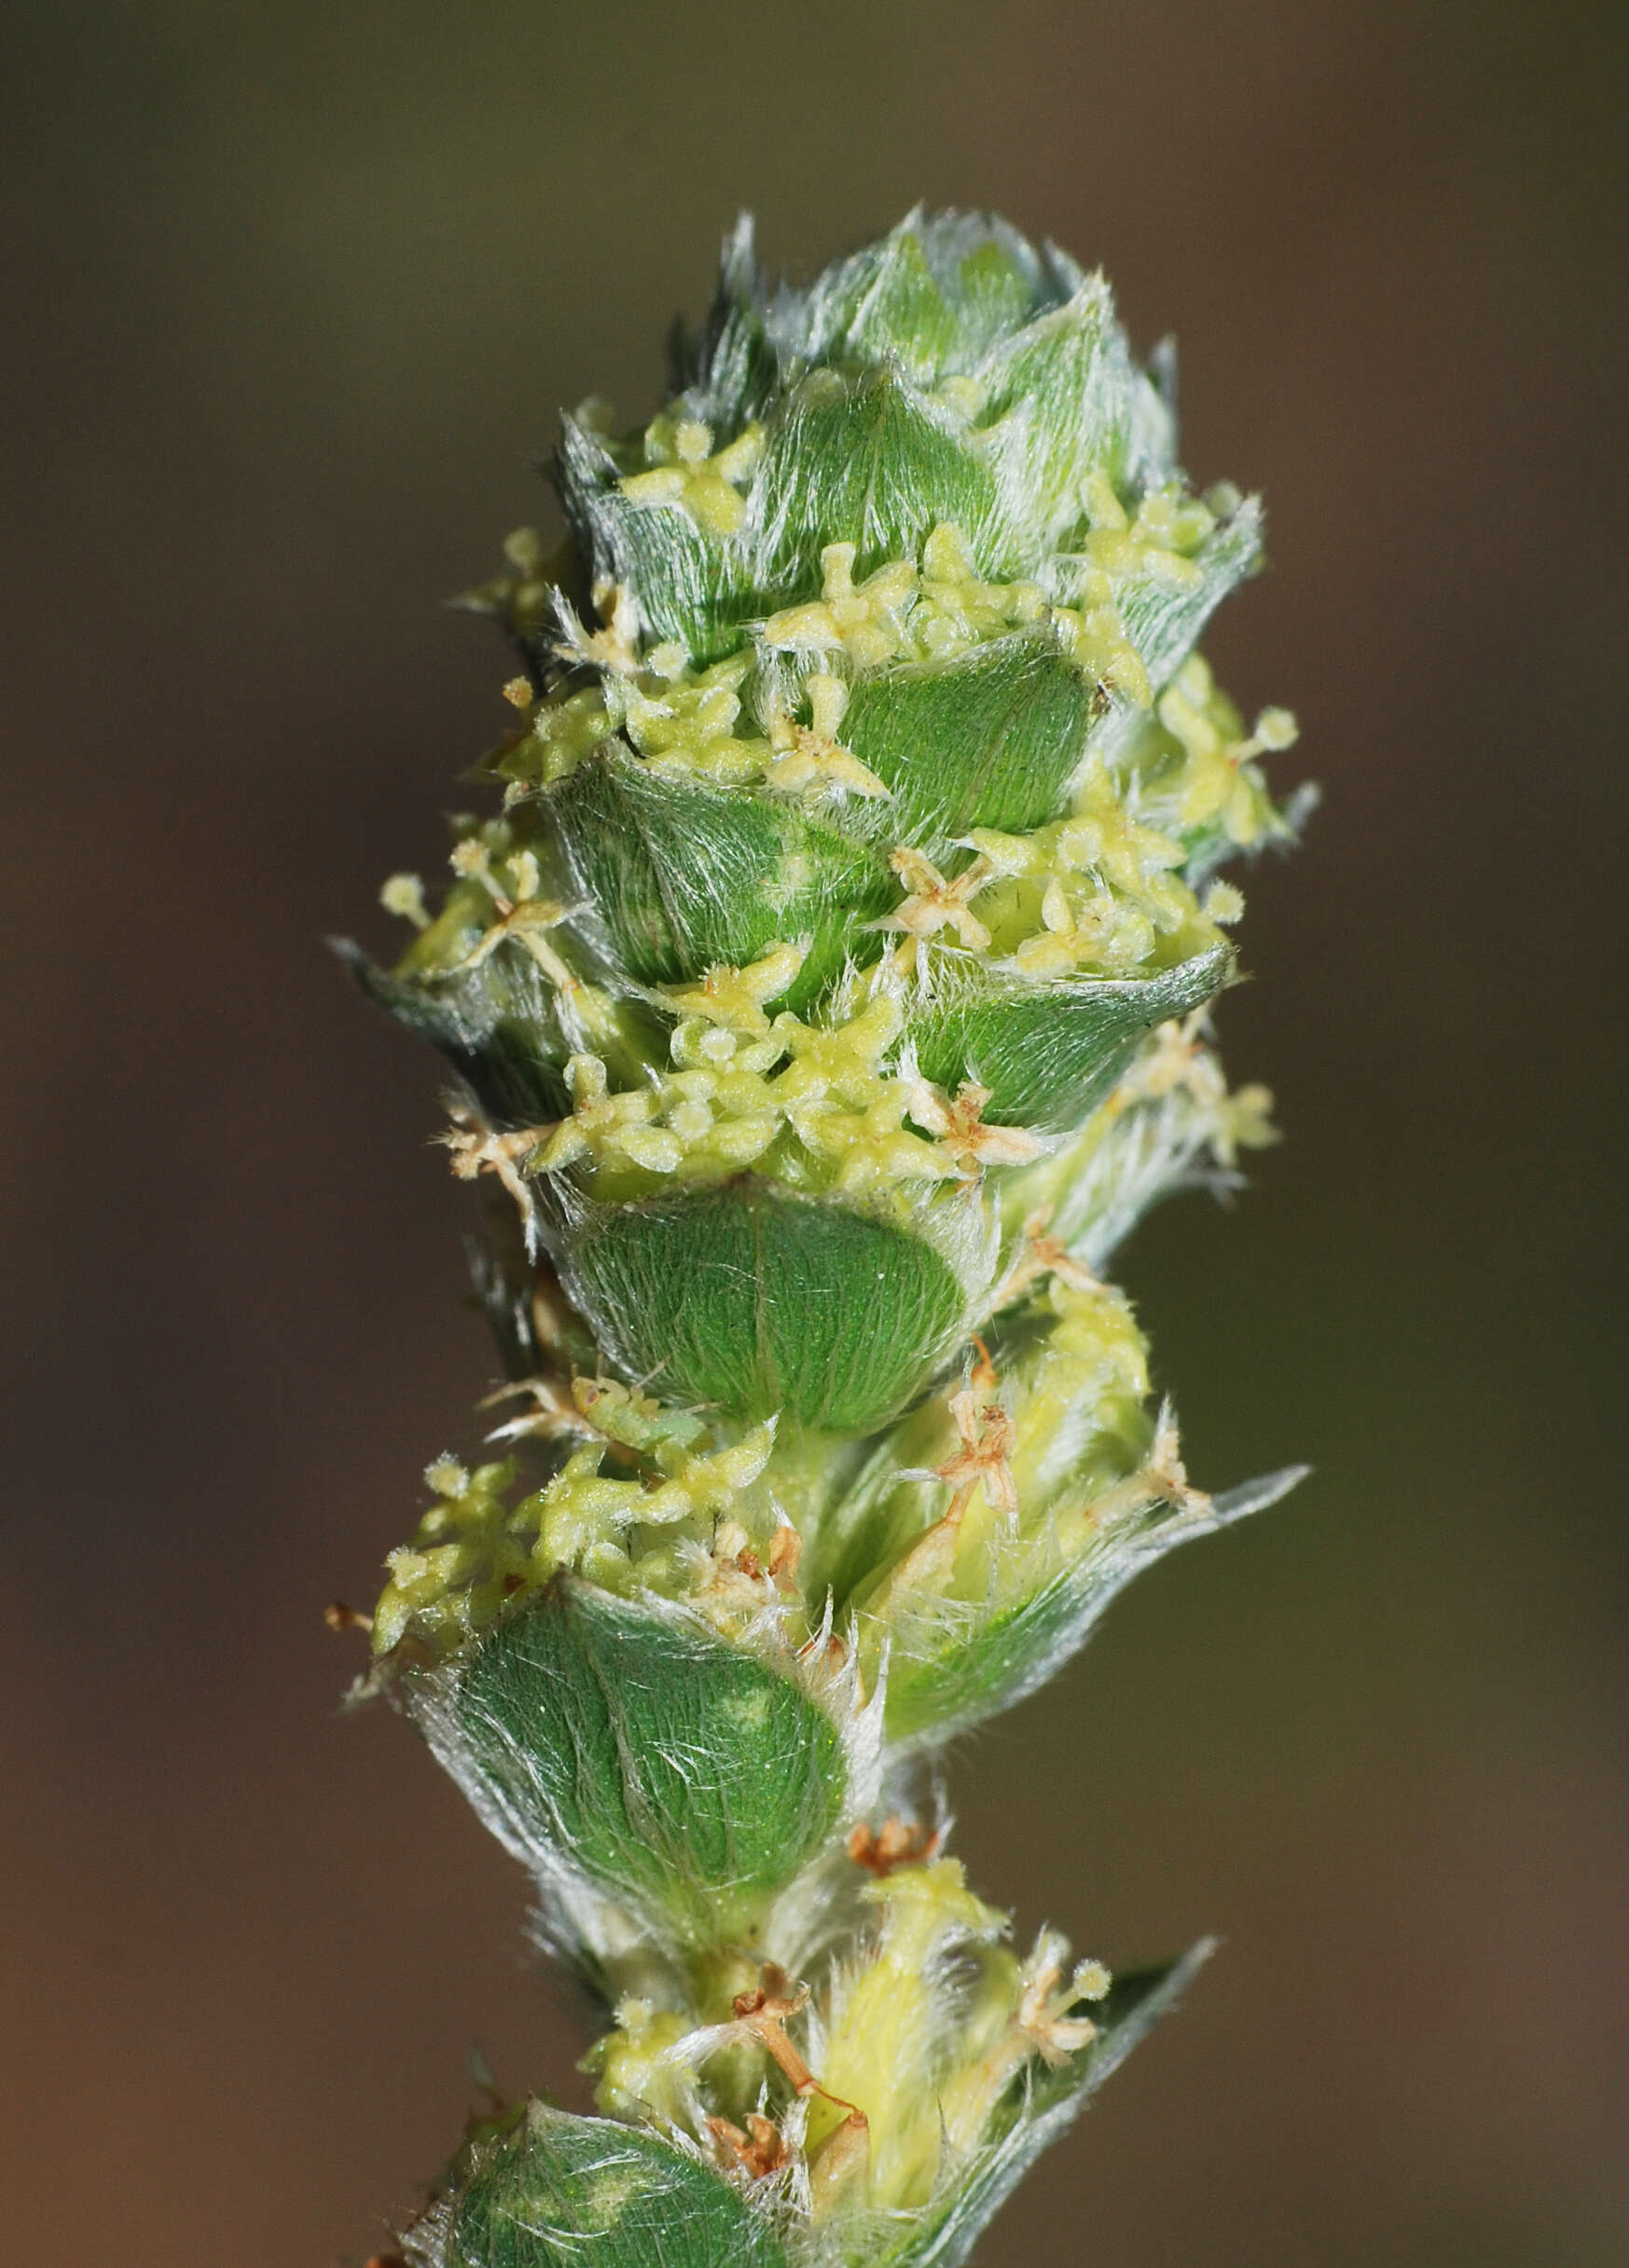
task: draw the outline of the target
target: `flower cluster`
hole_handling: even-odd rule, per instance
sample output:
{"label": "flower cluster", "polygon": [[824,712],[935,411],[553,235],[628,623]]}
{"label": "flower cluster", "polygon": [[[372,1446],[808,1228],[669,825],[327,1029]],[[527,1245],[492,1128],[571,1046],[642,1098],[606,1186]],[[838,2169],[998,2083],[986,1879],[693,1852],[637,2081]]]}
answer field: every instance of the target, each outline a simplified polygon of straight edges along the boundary
{"label": "flower cluster", "polygon": [[745,227],[726,244],[718,301],[659,414],[628,432],[597,401],[568,420],[554,471],[568,533],[554,556],[530,529],[509,539],[506,571],[469,599],[510,637],[512,727],[483,764],[498,808],[456,821],[446,892],[397,873],[382,900],[414,932],[393,969],[352,956],[373,997],[442,1052],[456,1076],[449,1159],[496,1206],[482,1281],[508,1368],[498,1462],[436,1461],[418,1533],[390,1556],[366,1685],[393,1695],[537,1883],[544,1935],[603,2005],[608,2027],[589,2055],[600,2117],[521,2103],[473,2131],[438,2202],[404,2240],[420,2268],[544,2268],[581,2258],[755,2268],[960,2261],[1003,2194],[1187,1979],[1194,1960],[1115,1980],[1046,1928],[1026,1957],[962,1877],[924,1760],[1049,1677],[1140,1566],[1283,1493],[1290,1472],[1214,1497],[1191,1483],[1130,1303],[1105,1272],[1136,1220],[1173,1189],[1233,1184],[1240,1153],[1272,1138],[1268,1095],[1226,1086],[1209,1036],[1245,900],[1222,864],[1292,839],[1306,797],[1276,804],[1263,767],[1295,738],[1282,708],[1244,724],[1197,649],[1210,612],[1259,563],[1260,511],[1226,484],[1195,495],[1178,466],[1167,377],[1133,362],[1103,281],[991,219],[917,214],[800,292],[764,282]]}

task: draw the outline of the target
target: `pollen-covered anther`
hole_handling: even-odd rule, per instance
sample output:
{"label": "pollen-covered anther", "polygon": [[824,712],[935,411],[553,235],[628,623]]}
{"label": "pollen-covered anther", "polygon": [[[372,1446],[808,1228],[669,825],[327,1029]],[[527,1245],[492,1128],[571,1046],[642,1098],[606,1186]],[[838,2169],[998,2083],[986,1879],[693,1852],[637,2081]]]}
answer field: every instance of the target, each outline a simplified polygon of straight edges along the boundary
{"label": "pollen-covered anther", "polygon": [[1096,2036],[1098,2027],[1089,2017],[1071,2014],[1081,2000],[1099,2000],[1107,1994],[1111,1980],[1099,1962],[1078,1962],[1066,1985],[1062,1966],[1068,1951],[1066,1942],[1055,1931],[1044,1930],[1023,1967],[1016,2027],[1049,2068],[1058,2069]]}
{"label": "pollen-covered anther", "polygon": [[647,436],[647,449],[653,445],[670,460],[623,479],[622,493],[637,505],[678,505],[707,532],[722,540],[735,533],[744,520],[746,508],[739,488],[750,481],[763,454],[764,435],[761,426],[751,423],[737,439],[714,455],[712,430],[699,419],[658,419]]}
{"label": "pollen-covered anther", "polygon": [[1280,707],[1270,707],[1263,710],[1256,719],[1252,735],[1255,751],[1282,752],[1293,746],[1299,737],[1299,723],[1292,711]]}
{"label": "pollen-covered anther", "polygon": [[942,1842],[942,1832],[920,1821],[908,1821],[897,1815],[890,1817],[878,1829],[863,1821],[851,1830],[845,1848],[851,1862],[878,1880],[886,1879],[899,1866],[928,1862],[936,1856]]}
{"label": "pollen-covered anther", "polygon": [[683,1016],[696,1019],[747,1038],[764,1038],[771,1029],[765,1004],[781,996],[794,982],[807,955],[808,945],[778,942],[753,962],[741,967],[720,965],[710,968],[697,983],[664,988],[663,998]]}
{"label": "pollen-covered anther", "polygon": [[723,2155],[735,2162],[754,2179],[763,2179],[781,2169],[791,2160],[791,2147],[781,2130],[763,2113],[748,2113],[745,2131],[724,2117],[710,2116],[705,2124]]}
{"label": "pollen-covered anther", "polygon": [[917,570],[909,560],[887,562],[857,587],[852,580],[858,547],[851,541],[826,544],[821,551],[822,592],[821,599],[783,610],[768,617],[763,638],[770,649],[809,652],[841,650],[860,667],[877,667],[898,657],[904,635],[904,615],[918,588]]}
{"label": "pollen-covered anther", "polygon": [[1213,1139],[1217,1154],[1223,1165],[1231,1167],[1235,1163],[1238,1148],[1268,1148],[1280,1138],[1271,1118],[1274,1101],[1271,1090],[1260,1083],[1250,1083],[1228,1094],[1218,1115],[1218,1126]]}
{"label": "pollen-covered anther", "polygon": [[425,904],[422,881],[416,873],[399,873],[389,876],[380,890],[380,901],[384,910],[408,921],[421,932],[429,927],[430,917]]}
{"label": "pollen-covered anther", "polygon": [[849,693],[841,680],[826,672],[815,672],[806,683],[811,708],[811,722],[805,726],[779,707],[769,718],[771,759],[766,775],[767,784],[776,790],[795,794],[841,790],[874,799],[889,795],[888,786],[836,738],[837,727]]}
{"label": "pollen-covered anther", "polygon": [[547,942],[546,932],[567,920],[576,909],[538,896],[541,880],[534,854],[523,850],[510,854],[504,862],[509,869],[510,891],[504,891],[494,873],[490,850],[476,839],[469,838],[456,845],[449,861],[460,877],[480,881],[491,897],[499,916],[467,955],[442,972],[449,977],[465,973],[479,966],[501,945],[511,939],[522,944],[558,990],[567,996],[583,991],[581,981]]}
{"label": "pollen-covered anther", "polygon": [[947,880],[920,851],[903,845],[892,852],[889,863],[909,893],[895,913],[879,922],[879,928],[903,930],[923,942],[947,928],[953,930],[962,945],[973,952],[985,952],[990,944],[990,932],[971,910],[971,904],[996,872],[990,860],[980,854],[954,880]]}
{"label": "pollen-covered anther", "polygon": [[478,838],[472,836],[460,841],[449,854],[449,862],[454,873],[462,878],[479,881],[501,907],[507,909],[511,902],[504,895],[492,873],[490,850]]}
{"label": "pollen-covered anther", "polygon": [[988,1166],[1028,1164],[1042,1155],[1042,1146],[1035,1135],[1023,1129],[984,1125],[981,1113],[991,1098],[990,1089],[964,1082],[952,1101],[929,1082],[919,1079],[912,1084],[907,1112],[913,1120],[933,1134],[969,1179]]}

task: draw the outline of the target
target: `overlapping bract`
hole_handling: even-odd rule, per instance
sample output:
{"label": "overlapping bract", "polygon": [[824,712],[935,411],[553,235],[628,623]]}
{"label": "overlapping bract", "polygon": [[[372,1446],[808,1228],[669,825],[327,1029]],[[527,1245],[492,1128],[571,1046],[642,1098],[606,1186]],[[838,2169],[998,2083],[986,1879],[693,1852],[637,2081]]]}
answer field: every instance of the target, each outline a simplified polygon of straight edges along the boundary
{"label": "overlapping bract", "polygon": [[515,641],[517,728],[487,761],[502,810],[459,823],[452,887],[433,914],[414,876],[384,893],[421,932],[393,971],[353,957],[376,998],[440,1048],[458,1075],[452,1163],[514,1205],[482,1284],[512,1370],[511,1458],[472,1472],[442,1459],[421,1533],[394,1554],[374,1629],[379,1669],[488,1821],[534,1873],[546,1936],[616,2012],[594,2059],[606,2123],[533,2110],[483,2140],[414,2243],[435,2268],[544,2268],[593,2238],[611,2260],[954,2262],[1025,2163],[1181,1983],[1181,1972],[1116,1988],[1046,1931],[1026,1962],[946,1858],[924,1755],[1042,1683],[1151,1558],[1281,1494],[1290,1473],[1212,1501],[1190,1483],[1129,1306],[1100,1271],[1146,1206],[1187,1181],[1224,1186],[1267,1127],[1262,1091],[1227,1092],[1206,1036],[1243,899],[1216,869],[1292,832],[1260,769],[1294,726],[1271,709],[1248,732],[1194,648],[1210,610],[1258,562],[1259,512],[1229,488],[1195,497],[1177,469],[1168,383],[1134,364],[1103,282],[993,220],[918,214],[801,292],[765,287],[744,226],[726,245],[718,304],[657,418],[628,434],[596,403],[568,419],[556,467],[567,543],[512,538],[509,572],[473,598]]}

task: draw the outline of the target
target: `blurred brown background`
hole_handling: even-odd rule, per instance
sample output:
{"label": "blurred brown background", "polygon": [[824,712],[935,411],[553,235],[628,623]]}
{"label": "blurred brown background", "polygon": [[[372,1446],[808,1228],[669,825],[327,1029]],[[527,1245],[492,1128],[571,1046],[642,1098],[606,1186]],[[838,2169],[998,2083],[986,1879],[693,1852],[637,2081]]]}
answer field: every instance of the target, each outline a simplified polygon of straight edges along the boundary
{"label": "blurred brown background", "polygon": [[502,533],[540,508],[528,460],[584,392],[650,405],[669,314],[704,304],[718,230],[751,203],[770,261],[802,272],[926,199],[993,206],[1111,269],[1139,343],[1180,334],[1189,465],[1266,489],[1276,571],[1225,609],[1212,651],[1243,703],[1291,702],[1329,800],[1301,857],[1257,875],[1245,941],[1258,981],[1225,1008],[1231,1065],[1274,1083],[1290,1137],[1231,1216],[1194,1199],[1150,1224],[1126,1262],[1202,1478],[1220,1485],[1301,1454],[1319,1469],[1291,1505],[1148,1578],[1074,1670],[959,1760],[960,1843],[982,1886],[1116,1960],[1222,1931],[1223,1958],[999,2223],[983,2259],[1137,2268],[1604,2268],[1629,2256],[1622,1187],[1624,808],[1623,11],[1558,0],[1208,7],[1171,0],[570,10],[552,0],[50,0],[10,15],[4,477],[9,529],[5,984],[8,1637],[4,1650],[6,2258],[283,2268],[364,2257],[456,2136],[477,2041],[505,2085],[571,2080],[575,2034],[519,1950],[520,1880],[397,1722],[335,1713],[354,1654],[320,1623],[328,1596],[365,1597],[437,1450],[472,1447],[490,1354],[460,1301],[462,1202],[434,1149],[435,1069],[354,997],[319,942],[337,928],[383,941],[379,878],[435,860],[452,777],[500,724],[501,650],[436,600],[490,569]]}

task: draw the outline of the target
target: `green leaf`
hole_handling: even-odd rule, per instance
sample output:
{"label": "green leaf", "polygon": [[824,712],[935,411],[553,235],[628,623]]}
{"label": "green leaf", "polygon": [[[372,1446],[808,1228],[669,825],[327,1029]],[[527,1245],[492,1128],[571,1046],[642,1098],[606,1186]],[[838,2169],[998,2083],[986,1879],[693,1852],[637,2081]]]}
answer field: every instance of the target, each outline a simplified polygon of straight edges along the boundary
{"label": "green leaf", "polygon": [[747,964],[777,940],[810,941],[810,951],[786,997],[797,1011],[836,976],[861,921],[878,916],[897,900],[898,888],[879,854],[783,804],[744,790],[657,775],[614,744],[573,771],[543,804],[612,956],[637,982],[650,985],[691,980],[714,964]]}
{"label": "green leaf", "polygon": [[636,503],[623,492],[617,462],[598,437],[568,418],[554,468],[556,485],[573,535],[590,562],[590,581],[611,580],[631,588],[646,632],[656,640],[678,639],[700,664],[723,658],[739,643],[736,626],[748,608],[744,557],[737,544],[710,536],[680,504]]}
{"label": "green leaf", "polygon": [[1115,1086],[1147,1034],[1162,1022],[1186,1014],[1213,996],[1227,980],[1233,955],[1222,945],[1149,979],[1028,983],[971,962],[967,956],[943,956],[930,1003],[912,1011],[908,1030],[922,1075],[950,1093],[968,1079],[991,1090],[983,1116],[988,1121],[1059,1132],[1081,1124]]}
{"label": "green leaf", "polygon": [[845,2253],[858,2268],[961,2268],[981,2234],[1041,2151],[1065,2131],[1097,2091],[1177,2000],[1214,1949],[1214,1940],[1202,1940],[1177,1962],[1118,1977],[1104,2000],[1081,2009],[1097,2025],[1097,2037],[1056,2071],[1031,2065],[1025,2082],[1014,2093],[998,2133],[952,2170],[938,2194],[912,2221],[907,2233],[890,2245],[880,2231],[864,2231],[861,2246]]}
{"label": "green leaf", "polygon": [[1143,661],[1151,683],[1158,692],[1191,653],[1216,605],[1241,582],[1259,570],[1262,561],[1261,510],[1256,499],[1247,499],[1207,540],[1193,558],[1201,572],[1194,583],[1174,585],[1153,574],[1119,590],[1115,598],[1127,633]]}
{"label": "green leaf", "polygon": [[1097,466],[1117,480],[1124,472],[1131,417],[1133,371],[1106,283],[1094,277],[1064,306],[1045,313],[995,349],[978,371],[989,392],[983,416],[991,421],[991,440],[1013,478],[1021,485],[1038,530],[1054,539],[1079,520],[1084,477]]}
{"label": "green leaf", "polygon": [[924,1598],[892,1623],[886,1725],[890,1741],[941,1743],[1014,1705],[1042,1684],[1082,1646],[1116,1595],[1143,1569],[1179,1545],[1210,1534],[1281,1500],[1309,1470],[1294,1465],[1218,1495],[1202,1512],[1158,1502],[1105,1523],[1083,1552],[1036,1591],[1015,1600],[993,1596],[971,1612],[966,1602]]}
{"label": "green leaf", "polygon": [[351,941],[336,940],[333,946],[367,995],[406,1029],[434,1044],[467,1084],[490,1122],[498,1127],[524,1126],[559,1118],[573,1107],[562,1073],[572,1049],[559,1025],[555,990],[533,960],[518,946],[492,954],[473,969],[434,980],[400,976],[380,969]]}
{"label": "green leaf", "polygon": [[920,1237],[835,1201],[804,1196],[747,1175],[720,1188],[592,1211],[566,1238],[558,1260],[569,1295],[623,1372],[649,1381],[664,1401],[717,1405],[744,1423],[781,1411],[794,1424],[858,1434],[873,1430],[903,1409],[954,1344],[965,1313],[964,1291],[946,1260]]}
{"label": "green leaf", "polygon": [[975,825],[1024,832],[1053,818],[1083,755],[1097,704],[1096,691],[1045,631],[992,639],[947,664],[905,667],[858,680],[842,716],[842,741],[893,790],[897,804],[884,813],[896,842],[905,833],[954,839]]}
{"label": "green leaf", "polygon": [[692,415],[712,427],[719,446],[732,438],[761,410],[780,381],[779,359],[768,336],[756,265],[752,217],[743,213],[722,246],[718,288],[692,369],[680,372],[679,383]]}
{"label": "green leaf", "polygon": [[985,214],[928,213],[918,207],[883,239],[832,265],[807,290],[782,293],[773,310],[773,326],[788,355],[808,362],[901,364],[925,384],[947,373],[970,371],[995,339],[1022,324],[1036,308],[1067,296],[1072,282],[1055,258],[1042,258],[1007,223]]}
{"label": "green leaf", "polygon": [[958,367],[968,366],[999,337],[1020,325],[1051,288],[1030,249],[1004,227],[971,243],[957,261],[955,292],[959,316]]}
{"label": "green leaf", "polygon": [[892,1739],[948,1738],[1001,1711],[1044,1683],[1084,1642],[1093,1622],[1125,1578],[1098,1593],[1085,1568],[1066,1570],[1036,1593],[982,1615],[970,1630],[965,1615],[944,1625],[926,1603],[911,1622],[891,1662],[887,1731]]}
{"label": "green leaf", "polygon": [[896,358],[918,382],[932,383],[954,350],[959,331],[957,317],[931,269],[920,235],[908,227],[895,231],[846,264],[845,283],[849,305],[839,312],[841,335],[834,344],[843,357],[878,365]]}
{"label": "green leaf", "polygon": [[765,611],[815,596],[821,586],[820,554],[825,544],[851,541],[857,547],[855,576],[862,579],[888,560],[916,558],[926,537],[940,521],[953,521],[967,537],[983,573],[991,576],[1010,568],[1013,548],[991,467],[974,447],[956,413],[930,402],[891,369],[848,380],[830,370],[816,370],[785,396],[770,422],[766,448],[749,502],[759,588]]}
{"label": "green leaf", "polygon": [[470,2178],[450,2214],[435,2268],[784,2268],[786,2254],[773,2228],[736,2190],[691,2155],[647,2131],[603,2119],[580,2117],[533,2102],[519,2131],[490,2150]]}
{"label": "green leaf", "polygon": [[778,1670],[729,1643],[683,1608],[648,1597],[630,1602],[563,1575],[477,1643],[451,1673],[451,1700],[417,1708],[432,1743],[512,1849],[545,1875],[557,1864],[581,1871],[618,1904],[647,1916],[666,1937],[700,1944],[750,1935],[771,1900],[827,1841],[842,1811],[848,1777],[840,1734],[831,1718]]}

